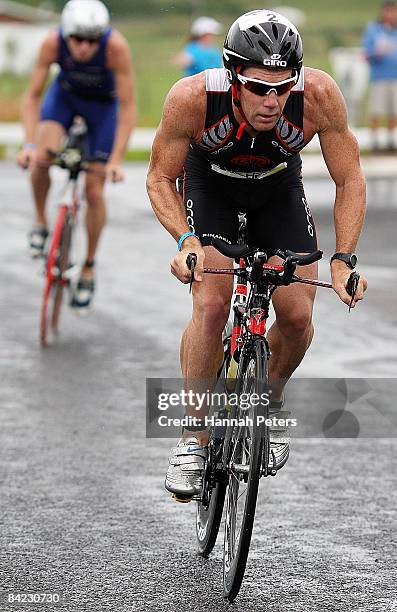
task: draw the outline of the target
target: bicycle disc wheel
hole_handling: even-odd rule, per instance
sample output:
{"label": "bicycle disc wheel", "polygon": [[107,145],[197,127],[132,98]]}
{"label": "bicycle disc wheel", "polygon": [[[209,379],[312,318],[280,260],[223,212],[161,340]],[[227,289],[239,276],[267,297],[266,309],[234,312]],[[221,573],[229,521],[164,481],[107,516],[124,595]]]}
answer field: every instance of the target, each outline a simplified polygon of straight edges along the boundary
{"label": "bicycle disc wheel", "polygon": [[[226,489],[226,480],[218,469],[218,465],[222,465],[222,458],[224,435],[225,427],[211,427],[210,432],[208,448],[209,452],[206,470],[203,479],[203,485],[204,489],[203,496],[207,501],[203,500],[197,503],[196,524],[196,534],[199,554],[204,557],[208,557],[215,545],[221,523]],[[221,381],[223,387],[227,373],[230,356],[230,335],[227,334],[227,328],[225,328],[224,349],[224,359],[223,364],[218,376],[218,382]],[[228,412],[223,409],[216,415],[220,417],[227,416]]]}
{"label": "bicycle disc wheel", "polygon": [[67,212],[67,206],[62,206],[59,210],[46,262],[45,271],[45,283],[41,307],[40,318],[40,342],[43,347],[48,346],[49,334],[49,321],[50,317],[49,312],[53,310],[50,306],[50,302],[53,295],[54,286],[57,279],[57,261],[64,223]]}
{"label": "bicycle disc wheel", "polygon": [[[199,554],[206,558],[212,551],[216,541],[222,518],[226,488],[226,482],[215,477],[214,474],[210,474],[204,478],[204,482],[207,480],[206,486],[211,488],[207,492],[210,496],[208,505],[201,502],[197,502],[196,527],[196,532]],[[209,446],[209,455],[210,469],[215,471],[215,466],[218,461],[218,457],[221,457],[222,445],[222,441],[211,440]],[[211,482],[212,479],[216,480]]]}
{"label": "bicycle disc wheel", "polygon": [[232,417],[236,418],[238,424],[230,425],[225,442],[225,451],[228,455],[229,478],[226,499],[226,508],[223,565],[223,583],[224,595],[230,602],[235,599],[241,586],[246,566],[254,521],[259,482],[262,473],[263,459],[268,456],[269,449],[268,430],[264,422],[267,417],[267,406],[266,397],[255,405],[241,406],[243,397],[247,399],[255,393],[259,397],[268,392],[267,349],[265,340],[259,337],[241,353],[236,388],[236,392],[240,398],[240,405],[233,410]]}

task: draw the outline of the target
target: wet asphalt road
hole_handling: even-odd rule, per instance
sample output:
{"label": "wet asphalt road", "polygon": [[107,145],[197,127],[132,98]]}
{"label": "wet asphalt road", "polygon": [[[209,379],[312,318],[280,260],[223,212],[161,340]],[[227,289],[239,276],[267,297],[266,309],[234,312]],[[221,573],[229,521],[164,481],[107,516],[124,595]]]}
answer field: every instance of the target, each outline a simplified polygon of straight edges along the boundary
{"label": "wet asphalt road", "polygon": [[[188,291],[168,273],[168,263],[175,246],[154,219],[144,193],[144,166],[129,167],[125,186],[109,186],[109,224],[101,246],[96,307],[91,316],[81,321],[65,309],[59,341],[43,352],[38,345],[38,314],[42,283],[40,265],[27,259],[24,239],[31,219],[27,180],[11,163],[0,164],[2,237],[1,241],[0,442],[0,611],[12,610],[175,611],[227,610],[231,607],[221,599],[221,537],[212,557],[205,562],[195,554],[194,505],[180,507],[169,500],[162,487],[170,440],[145,440],[145,378],[178,376],[178,340],[190,311]],[[262,483],[254,535],[245,579],[239,598],[231,609],[237,612],[397,611],[396,437],[392,426],[388,437],[349,439],[296,439],[288,466],[274,479]],[[371,282],[366,301],[350,315],[330,291],[319,291],[315,316],[316,336],[309,354],[297,373],[302,377],[367,378],[395,378],[397,369],[396,261],[397,181],[379,181],[369,186],[369,211],[360,249],[360,268]],[[307,195],[314,211],[321,245],[328,257],[332,252],[332,188],[326,180],[307,184]],[[7,604],[9,593],[60,593],[60,605]],[[82,250],[82,231],[77,234],[77,251]],[[321,267],[322,277],[327,278],[327,263]]]}

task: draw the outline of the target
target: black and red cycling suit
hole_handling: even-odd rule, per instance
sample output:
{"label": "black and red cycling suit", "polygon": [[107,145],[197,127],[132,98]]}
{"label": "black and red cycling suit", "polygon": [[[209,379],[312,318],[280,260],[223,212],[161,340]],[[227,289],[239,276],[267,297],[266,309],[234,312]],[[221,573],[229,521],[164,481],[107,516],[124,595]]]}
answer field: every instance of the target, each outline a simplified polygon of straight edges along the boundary
{"label": "black and red cycling suit", "polygon": [[184,167],[184,174],[178,186],[183,195],[189,225],[204,245],[209,245],[214,236],[223,238],[230,243],[236,243],[238,226],[238,211],[247,211],[248,240],[250,245],[259,247],[269,251],[277,248],[293,250],[297,252],[311,252],[317,249],[315,225],[305,197],[301,174],[301,160],[299,152],[303,147],[304,73],[302,68],[299,80],[291,91],[282,115],[273,129],[259,133],[254,139],[246,130],[242,130],[233,113],[231,86],[224,69],[205,70],[207,101],[205,128],[200,143],[192,142]]}

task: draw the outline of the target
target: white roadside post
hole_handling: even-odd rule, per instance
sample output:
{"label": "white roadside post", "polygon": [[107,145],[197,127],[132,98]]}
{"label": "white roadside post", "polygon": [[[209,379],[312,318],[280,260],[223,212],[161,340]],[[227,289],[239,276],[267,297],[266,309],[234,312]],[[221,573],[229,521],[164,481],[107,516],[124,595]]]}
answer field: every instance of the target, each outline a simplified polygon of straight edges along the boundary
{"label": "white roadside post", "polygon": [[349,123],[352,126],[357,126],[364,97],[367,90],[369,78],[369,68],[364,56],[364,51],[359,47],[337,47],[329,50],[329,59],[336,79],[340,87],[345,99],[348,111]]}

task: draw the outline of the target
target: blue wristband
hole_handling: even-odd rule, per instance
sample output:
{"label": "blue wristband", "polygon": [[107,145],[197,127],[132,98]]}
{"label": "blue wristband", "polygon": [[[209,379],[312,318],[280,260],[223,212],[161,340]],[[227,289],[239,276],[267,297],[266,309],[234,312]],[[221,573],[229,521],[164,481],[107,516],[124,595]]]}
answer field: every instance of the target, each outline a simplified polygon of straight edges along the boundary
{"label": "blue wristband", "polygon": [[32,143],[25,143],[24,146],[25,149],[32,149],[32,150],[37,148],[36,144]]}
{"label": "blue wristband", "polygon": [[182,247],[182,245],[185,239],[191,236],[197,237],[194,232],[190,231],[189,231],[187,232],[186,232],[179,238],[178,243],[178,250],[181,251]]}

